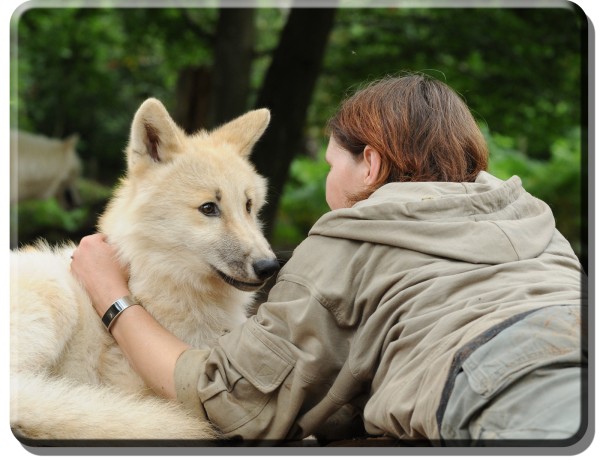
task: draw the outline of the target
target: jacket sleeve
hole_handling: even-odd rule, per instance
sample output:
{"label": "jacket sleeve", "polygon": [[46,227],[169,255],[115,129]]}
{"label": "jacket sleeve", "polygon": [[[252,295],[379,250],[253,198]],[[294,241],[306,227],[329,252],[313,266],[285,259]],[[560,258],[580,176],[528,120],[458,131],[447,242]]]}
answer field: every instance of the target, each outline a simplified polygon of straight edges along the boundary
{"label": "jacket sleeve", "polygon": [[[226,437],[239,436],[247,440],[258,439],[276,440],[303,437],[306,431],[296,425],[298,417],[324,398],[347,358],[350,331],[339,327],[322,297],[307,285],[300,283],[297,278],[292,281],[280,279],[270,293],[268,301],[243,325],[220,338],[217,346],[211,350],[187,350],[178,359],[175,372],[175,380],[179,399],[186,407],[195,411],[200,416],[206,415]],[[319,422],[306,422],[305,427],[317,427]]]}

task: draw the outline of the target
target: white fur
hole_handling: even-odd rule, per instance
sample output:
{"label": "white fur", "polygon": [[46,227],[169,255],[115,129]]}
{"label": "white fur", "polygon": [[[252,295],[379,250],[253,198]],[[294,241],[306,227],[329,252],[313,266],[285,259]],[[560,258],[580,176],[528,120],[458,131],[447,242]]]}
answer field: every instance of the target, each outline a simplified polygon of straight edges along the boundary
{"label": "white fur", "polygon": [[[243,283],[258,284],[252,261],[275,258],[261,231],[256,213],[265,201],[266,184],[247,160],[250,149],[266,128],[270,117],[267,110],[252,111],[210,133],[204,131],[189,136],[176,126],[160,102],[149,98],[138,110],[133,120],[130,141],[127,151],[128,170],[98,226],[117,247],[121,262],[130,266],[130,290],[160,323],[184,341],[198,348],[214,343],[218,336],[240,325],[246,318],[245,310],[253,296],[251,292],[238,290],[220,278],[214,268]],[[70,274],[71,244],[54,249],[42,242],[11,253],[11,427],[18,436],[37,439],[208,439],[219,437],[210,425],[176,404],[156,397],[133,371],[95,312],[86,293]],[[218,203],[221,216],[205,216],[198,208],[208,202]],[[250,214],[246,208],[251,202]]]}

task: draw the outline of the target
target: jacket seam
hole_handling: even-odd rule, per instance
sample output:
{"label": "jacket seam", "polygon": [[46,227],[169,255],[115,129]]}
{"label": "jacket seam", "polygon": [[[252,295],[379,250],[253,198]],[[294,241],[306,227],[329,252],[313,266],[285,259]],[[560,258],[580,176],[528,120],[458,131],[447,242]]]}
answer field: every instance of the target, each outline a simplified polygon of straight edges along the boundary
{"label": "jacket seam", "polygon": [[513,250],[513,251],[517,258],[517,260],[520,260],[520,256],[515,247],[512,241],[506,233],[496,222],[492,221],[490,221],[490,223],[496,226],[506,238],[510,245]]}
{"label": "jacket seam", "polygon": [[305,288],[309,291],[310,296],[316,300],[322,307],[329,310],[334,305],[325,297],[311,284],[305,279],[300,276],[293,274],[287,274],[279,277],[279,281],[284,281],[299,285]]}
{"label": "jacket seam", "polygon": [[338,310],[338,307],[319,292],[315,287],[302,277],[294,274],[287,274],[279,277],[279,281],[284,281],[298,285],[308,290],[310,297],[314,299],[327,311],[332,315],[339,326],[343,326],[343,321]]}

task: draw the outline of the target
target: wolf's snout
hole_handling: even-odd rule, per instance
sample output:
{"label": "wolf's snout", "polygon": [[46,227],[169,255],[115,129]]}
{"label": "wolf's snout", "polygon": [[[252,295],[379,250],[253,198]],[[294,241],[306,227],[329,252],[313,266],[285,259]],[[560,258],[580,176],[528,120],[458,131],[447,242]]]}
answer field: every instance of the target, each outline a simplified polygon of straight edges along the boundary
{"label": "wolf's snout", "polygon": [[275,274],[280,268],[279,262],[275,259],[264,259],[255,261],[252,265],[255,273],[260,280],[265,280]]}

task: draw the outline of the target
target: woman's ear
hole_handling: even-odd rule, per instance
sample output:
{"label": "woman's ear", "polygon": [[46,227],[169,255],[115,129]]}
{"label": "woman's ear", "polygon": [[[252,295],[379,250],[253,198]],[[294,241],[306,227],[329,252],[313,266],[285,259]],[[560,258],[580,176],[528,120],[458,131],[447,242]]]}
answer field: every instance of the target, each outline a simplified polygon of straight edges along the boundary
{"label": "woman's ear", "polygon": [[367,170],[365,175],[364,180],[365,185],[370,186],[374,185],[377,181],[381,167],[381,156],[378,151],[368,144],[363,151],[363,158],[367,167]]}

